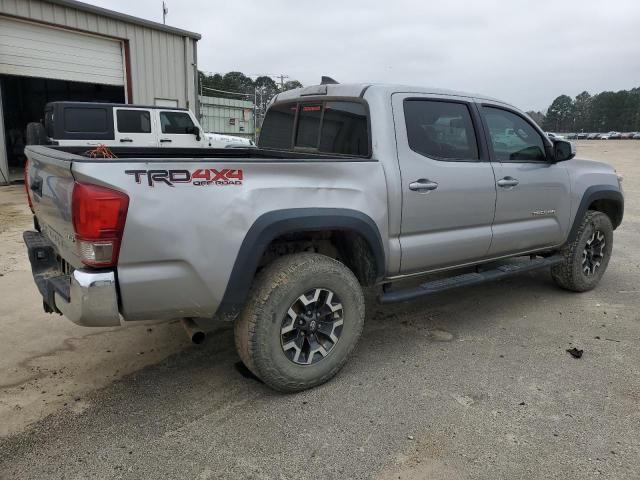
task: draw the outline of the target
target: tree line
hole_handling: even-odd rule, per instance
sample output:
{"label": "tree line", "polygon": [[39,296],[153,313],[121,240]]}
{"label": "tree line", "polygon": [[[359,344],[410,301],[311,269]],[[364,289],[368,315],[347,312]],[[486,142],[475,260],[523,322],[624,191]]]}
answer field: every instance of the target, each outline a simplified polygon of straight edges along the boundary
{"label": "tree line", "polygon": [[297,80],[284,81],[284,76],[280,77],[281,82],[277,83],[271,76],[263,75],[258,77],[254,80],[241,72],[234,71],[223,74],[208,74],[199,70],[199,95],[249,101],[255,104],[256,126],[259,130],[264,118],[269,101],[280,92],[302,87],[303,85]]}
{"label": "tree line", "polygon": [[278,83],[270,76],[259,76],[254,80],[250,77],[240,72],[235,71],[224,74],[208,74],[199,70],[199,84],[202,95],[236,99],[253,97],[255,95],[263,95],[269,99],[278,93],[284,91],[302,87],[300,81],[294,80]]}
{"label": "tree line", "polygon": [[533,111],[527,112],[545,131],[566,132],[597,132],[618,131],[623,132],[640,131],[640,86],[629,90],[607,91],[592,95],[585,90],[572,99],[569,95],[560,95],[552,103],[546,113]]}

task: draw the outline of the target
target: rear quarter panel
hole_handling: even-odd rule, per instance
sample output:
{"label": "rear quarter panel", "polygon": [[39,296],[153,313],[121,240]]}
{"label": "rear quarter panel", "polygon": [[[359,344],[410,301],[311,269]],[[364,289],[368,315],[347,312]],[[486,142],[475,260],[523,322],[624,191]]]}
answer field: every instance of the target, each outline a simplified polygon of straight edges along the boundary
{"label": "rear quarter panel", "polygon": [[[382,239],[388,238],[387,200],[384,174],[380,163],[375,161],[237,161],[190,161],[181,159],[176,161],[76,162],[72,167],[77,181],[101,184],[124,191],[131,197],[117,271],[123,318],[131,320],[213,315],[220,304],[243,239],[256,219],[267,212],[293,208],[346,208],[359,211],[369,216],[377,225]],[[145,176],[138,182],[126,170],[194,170],[206,168],[243,170],[242,185],[209,185],[197,186],[192,183],[175,183],[171,186],[157,181],[150,187]]]}

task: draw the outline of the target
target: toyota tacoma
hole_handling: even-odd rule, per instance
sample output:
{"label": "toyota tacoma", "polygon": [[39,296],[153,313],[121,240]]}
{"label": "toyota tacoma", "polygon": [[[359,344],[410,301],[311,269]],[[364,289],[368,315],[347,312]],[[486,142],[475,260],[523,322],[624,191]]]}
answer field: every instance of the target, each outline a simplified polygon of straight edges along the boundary
{"label": "toyota tacoma", "polygon": [[[613,232],[622,222],[624,201],[620,178],[608,164],[576,159],[572,143],[548,137],[527,115],[507,103],[481,95],[401,86],[327,83],[277,94],[268,109],[257,149],[147,148],[28,145],[26,183],[36,229],[24,233],[35,280],[47,311],[61,313],[82,326],[112,326],[139,320],[205,317],[233,313],[237,353],[251,372],[274,389],[291,392],[317,386],[334,376],[345,363],[361,335],[365,318],[364,288],[377,288],[380,303],[400,302],[537,269],[550,268],[555,282],[562,288],[579,293],[596,287],[612,256]],[[420,275],[424,280],[405,282]]]}

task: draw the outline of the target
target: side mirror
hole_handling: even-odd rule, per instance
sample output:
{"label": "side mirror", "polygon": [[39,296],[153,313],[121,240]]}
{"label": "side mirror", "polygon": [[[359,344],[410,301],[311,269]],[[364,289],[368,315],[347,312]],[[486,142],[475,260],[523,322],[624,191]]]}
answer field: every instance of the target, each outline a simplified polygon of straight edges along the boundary
{"label": "side mirror", "polygon": [[564,140],[554,139],[553,142],[553,155],[554,161],[559,162],[568,160],[574,158],[576,153],[574,145],[570,142]]}
{"label": "side mirror", "polygon": [[201,140],[200,129],[199,127],[195,126],[191,127],[188,127],[187,132],[187,133],[192,134],[196,136],[196,140],[199,141]]}

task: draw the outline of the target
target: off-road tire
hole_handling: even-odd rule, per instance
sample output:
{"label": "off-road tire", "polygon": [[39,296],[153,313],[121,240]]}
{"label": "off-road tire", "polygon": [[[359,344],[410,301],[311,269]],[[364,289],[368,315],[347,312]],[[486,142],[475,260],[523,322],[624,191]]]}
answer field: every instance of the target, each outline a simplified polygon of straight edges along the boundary
{"label": "off-road tire", "polygon": [[[560,252],[564,258],[563,262],[552,267],[551,272],[556,284],[565,289],[576,292],[583,292],[593,289],[599,282],[605,272],[611,257],[613,242],[613,227],[611,221],[607,215],[598,211],[589,210],[585,215],[574,240],[566,244]],[[605,241],[604,255],[600,265],[594,274],[587,276],[583,270],[583,253],[589,240],[597,230],[604,235]]]}
{"label": "off-road tire", "polygon": [[[329,257],[313,253],[302,253],[280,257],[267,266],[257,275],[245,306],[235,322],[234,329],[237,352],[247,368],[267,385],[280,392],[296,392],[317,386],[329,380],[343,367],[358,341],[364,325],[365,304],[362,289],[355,276],[345,265]],[[298,365],[285,356],[281,341],[282,322],[293,302],[301,295],[313,288],[328,288],[338,296],[343,308],[343,324],[340,338],[328,355],[316,363],[308,365]]]}

